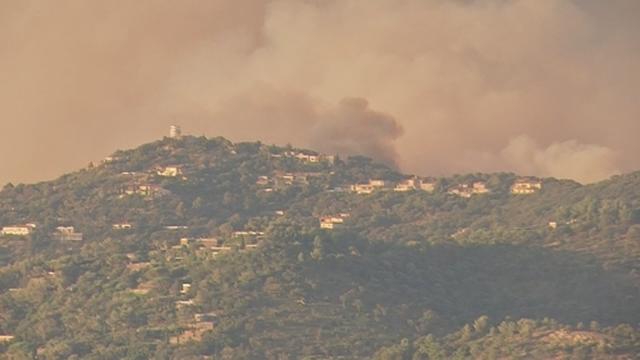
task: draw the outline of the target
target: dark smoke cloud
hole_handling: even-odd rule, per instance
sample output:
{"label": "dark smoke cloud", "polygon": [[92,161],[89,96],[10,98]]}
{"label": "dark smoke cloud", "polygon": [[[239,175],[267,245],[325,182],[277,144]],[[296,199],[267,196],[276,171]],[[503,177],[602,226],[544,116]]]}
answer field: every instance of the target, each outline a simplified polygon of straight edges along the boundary
{"label": "dark smoke cloud", "polygon": [[155,0],[92,2],[80,0],[0,0],[0,169],[0,182],[44,180],[97,159],[117,148],[130,147],[163,135],[169,123],[179,123],[191,133],[316,147],[321,150],[369,154],[414,173],[439,175],[457,172],[510,170],[524,173],[568,177],[587,182],[639,168],[640,108],[637,101],[640,84],[640,3],[636,0],[478,0],[456,1],[432,0],[240,0],[184,1]]}
{"label": "dark smoke cloud", "polygon": [[[382,162],[394,167],[398,166],[398,156],[395,142],[404,133],[401,125],[390,115],[370,109],[367,100],[360,98],[344,98],[336,104],[327,104],[298,92],[285,92],[262,86],[240,95],[219,107],[223,110],[216,113],[202,115],[203,121],[198,125],[205,128],[212,122],[221,124],[234,123],[233,129],[223,130],[234,138],[249,140],[253,138],[259,138],[282,144],[295,142],[329,154],[350,155],[366,155],[371,156]],[[185,117],[198,117],[194,113]]]}
{"label": "dark smoke cloud", "polygon": [[321,114],[312,131],[312,138],[310,144],[314,147],[329,153],[356,155],[366,154],[397,168],[398,155],[395,148],[395,142],[403,133],[402,127],[389,115],[371,110],[367,101],[360,98],[347,98],[342,100],[337,108],[325,114]]}

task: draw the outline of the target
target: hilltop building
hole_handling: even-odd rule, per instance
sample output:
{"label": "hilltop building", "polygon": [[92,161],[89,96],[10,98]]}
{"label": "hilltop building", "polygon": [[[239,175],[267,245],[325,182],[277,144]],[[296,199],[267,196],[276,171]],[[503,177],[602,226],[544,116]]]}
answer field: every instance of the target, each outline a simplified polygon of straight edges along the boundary
{"label": "hilltop building", "polygon": [[169,134],[169,138],[177,139],[181,138],[182,134],[182,132],[180,126],[175,125],[171,125],[170,128]]}

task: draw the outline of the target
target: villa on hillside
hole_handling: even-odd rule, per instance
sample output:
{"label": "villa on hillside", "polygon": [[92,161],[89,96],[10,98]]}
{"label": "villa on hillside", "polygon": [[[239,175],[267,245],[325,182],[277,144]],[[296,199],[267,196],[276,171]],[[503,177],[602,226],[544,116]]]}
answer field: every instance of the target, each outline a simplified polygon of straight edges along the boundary
{"label": "villa on hillside", "polygon": [[215,238],[200,238],[195,240],[199,247],[211,249],[209,248],[215,248],[220,246],[221,242],[219,239]]}
{"label": "villa on hillside", "polygon": [[61,241],[83,241],[83,233],[76,232],[74,226],[59,226],[54,233],[53,236],[56,240]]}
{"label": "villa on hillside", "polygon": [[159,176],[168,177],[177,177],[182,175],[183,173],[182,167],[178,166],[169,166],[162,168],[162,167],[157,169],[156,172]]}
{"label": "villa on hillside", "polygon": [[487,187],[486,183],[484,182],[479,182],[474,182],[472,186],[472,193],[475,194],[486,194],[490,192],[490,191]]}
{"label": "villa on hillside", "polygon": [[435,181],[427,179],[421,179],[417,177],[407,178],[395,184],[394,191],[399,192],[405,192],[417,190],[421,190],[427,192],[431,192],[435,191],[436,183]]}
{"label": "villa on hillside", "polygon": [[265,176],[263,175],[264,176],[259,176],[257,180],[256,181],[256,185],[263,186],[267,186],[271,184],[271,180],[269,176]]}
{"label": "villa on hillside", "polygon": [[102,161],[103,164],[110,164],[116,162],[120,160],[120,158],[113,156],[106,156]]}
{"label": "villa on hillside", "polygon": [[182,283],[181,288],[180,294],[188,294],[190,291],[192,287],[193,286],[189,283]]}
{"label": "villa on hillside", "polygon": [[11,335],[0,335],[0,343],[7,343],[12,341],[15,340],[15,336]]}
{"label": "villa on hillside", "polygon": [[36,224],[27,224],[23,225],[16,225],[3,227],[0,231],[0,235],[5,236],[27,236],[31,234],[36,228]]}
{"label": "villa on hillside", "polygon": [[364,195],[371,194],[375,191],[375,187],[372,186],[368,183],[364,184],[355,184],[350,186],[351,191],[356,193],[360,195]]}
{"label": "villa on hillside", "polygon": [[350,186],[351,191],[361,195],[372,194],[374,191],[386,189],[393,185],[388,182],[389,181],[378,179],[370,179],[367,183],[363,183],[355,184]]}
{"label": "villa on hillside", "polygon": [[[219,239],[215,238],[199,238],[195,240],[196,246],[199,252],[201,253],[205,251],[214,255],[216,255],[222,252],[228,252],[232,250],[232,247],[223,244]],[[188,246],[191,242],[189,238],[184,238],[180,240],[181,246]]]}
{"label": "villa on hillside", "polygon": [[518,195],[528,195],[533,194],[542,189],[542,183],[539,179],[527,178],[521,178],[514,183],[511,188],[511,193]]}
{"label": "villa on hillside", "polygon": [[338,215],[323,216],[319,218],[320,224],[320,229],[333,230],[343,225],[346,218],[350,217],[350,214],[346,213],[342,213]]}
{"label": "villa on hillside", "polygon": [[468,184],[461,184],[449,189],[448,194],[454,195],[465,198],[471,198],[473,194],[472,190]]}
{"label": "villa on hillside", "polygon": [[436,182],[432,180],[422,179],[420,182],[420,188],[422,191],[429,192],[434,192],[436,187]]}
{"label": "villa on hillside", "polygon": [[151,263],[149,262],[140,262],[136,263],[131,263],[127,265],[127,268],[129,271],[136,272],[143,270],[151,266]]}
{"label": "villa on hillside", "polygon": [[375,188],[384,188],[390,185],[388,181],[380,179],[371,179],[370,181],[369,179],[369,184]]}
{"label": "villa on hillside", "polygon": [[152,283],[150,282],[144,282],[139,284],[136,288],[130,290],[131,293],[137,295],[147,295],[154,287]]}
{"label": "villa on hillside", "polygon": [[401,181],[395,185],[394,190],[394,191],[399,192],[406,192],[416,190],[418,186],[419,181],[418,180],[414,178],[409,178],[411,179],[406,179]]}
{"label": "villa on hillside", "polygon": [[163,226],[163,229],[166,230],[171,231],[188,230],[189,228],[189,226],[185,225],[166,225],[168,226]]}
{"label": "villa on hillside", "polygon": [[120,192],[120,197],[128,196],[137,195],[148,198],[155,198],[170,194],[170,192],[158,185],[152,184],[131,184],[122,188]]}
{"label": "villa on hillside", "polygon": [[112,229],[115,230],[130,230],[133,228],[132,224],[128,223],[117,223],[112,225]]}
{"label": "villa on hillside", "polygon": [[235,231],[233,234],[234,237],[244,237],[259,238],[264,236],[266,232],[258,231],[244,230],[242,231]]}
{"label": "villa on hillside", "polygon": [[465,198],[470,198],[474,195],[488,194],[491,191],[486,187],[486,183],[482,182],[475,182],[471,185],[467,184],[461,184],[454,187],[448,190],[448,194],[454,195]]}
{"label": "villa on hillside", "polygon": [[313,177],[321,176],[323,173],[316,173],[302,172],[290,173],[280,172],[280,171],[275,173],[275,180],[276,186],[290,186],[295,184],[298,185],[309,185],[309,179]]}

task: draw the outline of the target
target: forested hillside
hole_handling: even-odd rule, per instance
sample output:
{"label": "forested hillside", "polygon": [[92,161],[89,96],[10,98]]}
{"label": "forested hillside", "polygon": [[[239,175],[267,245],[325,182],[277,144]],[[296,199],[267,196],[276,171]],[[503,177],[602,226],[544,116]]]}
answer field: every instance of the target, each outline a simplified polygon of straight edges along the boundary
{"label": "forested hillside", "polygon": [[636,359],[640,351],[640,172],[586,186],[567,180],[523,178],[513,174],[473,174],[439,178],[423,178],[406,175],[363,157],[339,158],[305,150],[252,143],[233,143],[223,138],[185,137],[157,141],[132,150],[118,151],[100,163],[51,181],[30,185],[6,185],[0,193],[0,355],[8,359],[585,359]]}

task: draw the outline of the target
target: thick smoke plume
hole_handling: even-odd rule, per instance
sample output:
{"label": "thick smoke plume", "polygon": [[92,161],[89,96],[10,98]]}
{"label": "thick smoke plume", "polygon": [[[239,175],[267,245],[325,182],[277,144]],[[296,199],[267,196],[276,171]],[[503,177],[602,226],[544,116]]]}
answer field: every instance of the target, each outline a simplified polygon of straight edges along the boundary
{"label": "thick smoke plume", "polygon": [[256,140],[315,147],[323,151],[370,155],[411,172],[428,175],[482,171],[508,171],[573,178],[586,183],[640,167],[638,134],[640,130],[640,21],[640,2],[633,0],[449,0],[248,0],[176,1],[155,0],[92,2],[77,0],[0,0],[0,156],[0,182],[42,180],[101,158],[116,148],[130,147],[163,135],[169,123],[178,123],[191,133],[228,136],[234,140]]}

